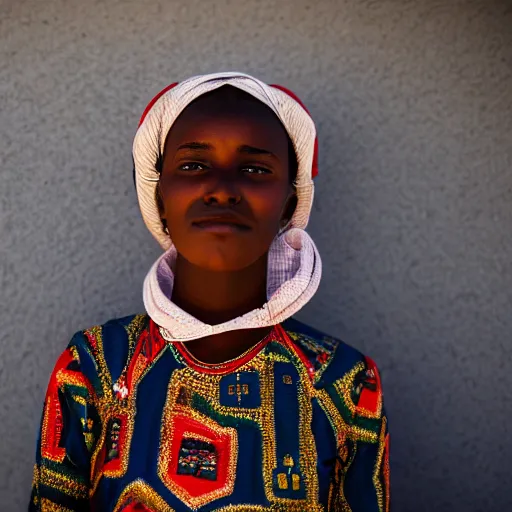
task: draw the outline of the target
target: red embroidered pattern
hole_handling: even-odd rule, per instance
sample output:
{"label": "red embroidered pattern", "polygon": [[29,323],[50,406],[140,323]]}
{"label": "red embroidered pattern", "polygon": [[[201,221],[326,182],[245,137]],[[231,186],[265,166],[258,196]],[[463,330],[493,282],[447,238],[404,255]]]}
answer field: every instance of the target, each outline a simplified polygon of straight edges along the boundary
{"label": "red embroidered pattern", "polygon": [[77,371],[69,370],[67,368],[75,359],[72,351],[68,349],[62,353],[57,362],[49,383],[46,395],[45,406],[41,436],[41,453],[43,457],[56,462],[63,462],[66,453],[64,447],[60,446],[63,426],[62,411],[59,396],[59,389],[68,384],[79,386],[87,388],[91,395],[93,392],[92,387],[82,373]]}
{"label": "red embroidered pattern", "polygon": [[[218,498],[229,495],[233,492],[236,470],[238,446],[236,429],[221,426],[191,409],[180,407],[178,410],[175,404],[171,410],[167,409],[165,415],[162,429],[158,471],[160,477],[166,486],[182,501],[190,507],[194,509]],[[178,469],[183,460],[183,451],[184,439],[189,441],[194,439],[214,448],[215,460],[215,479],[200,478],[190,474],[185,474]]]}
{"label": "red embroidered pattern", "polygon": [[368,412],[373,415],[379,415],[382,401],[381,382],[379,373],[376,365],[373,360],[366,356],[367,371],[366,369],[367,381],[373,385],[373,387],[363,386],[357,406],[356,411],[359,414],[366,415],[363,413]]}

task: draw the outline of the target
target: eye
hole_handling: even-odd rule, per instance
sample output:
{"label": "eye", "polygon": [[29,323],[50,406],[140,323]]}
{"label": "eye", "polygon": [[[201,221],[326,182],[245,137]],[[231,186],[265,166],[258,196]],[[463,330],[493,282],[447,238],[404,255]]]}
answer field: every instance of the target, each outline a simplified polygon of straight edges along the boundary
{"label": "eye", "polygon": [[263,167],[253,166],[247,166],[243,168],[242,167],[242,171],[248,174],[254,175],[273,174],[270,170]]}
{"label": "eye", "polygon": [[179,166],[179,170],[192,172],[195,171],[201,171],[206,169],[206,165],[196,162],[188,162]]}

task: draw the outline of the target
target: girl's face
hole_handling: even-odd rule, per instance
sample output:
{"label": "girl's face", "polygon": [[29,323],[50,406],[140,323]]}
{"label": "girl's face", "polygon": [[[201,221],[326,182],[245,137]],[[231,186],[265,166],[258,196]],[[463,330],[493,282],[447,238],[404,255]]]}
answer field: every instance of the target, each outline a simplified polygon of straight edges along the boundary
{"label": "girl's face", "polygon": [[170,236],[179,254],[193,265],[215,271],[233,271],[246,268],[265,256],[280,227],[291,217],[295,203],[294,190],[291,184],[289,168],[289,141],[286,131],[276,116],[268,107],[249,95],[231,87],[222,87],[214,92],[198,98],[185,109],[173,125],[166,140],[160,184],[161,214],[167,225]]}

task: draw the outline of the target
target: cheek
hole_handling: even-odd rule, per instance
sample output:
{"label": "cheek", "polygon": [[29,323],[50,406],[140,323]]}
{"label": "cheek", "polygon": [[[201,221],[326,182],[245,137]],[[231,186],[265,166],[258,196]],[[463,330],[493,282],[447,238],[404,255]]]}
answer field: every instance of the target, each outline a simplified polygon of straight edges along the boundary
{"label": "cheek", "polygon": [[164,216],[168,222],[169,228],[180,223],[183,219],[187,210],[193,201],[197,200],[197,186],[191,186],[179,181],[170,182],[163,181],[161,184],[161,194],[164,211]]}
{"label": "cheek", "polygon": [[288,190],[281,187],[269,187],[264,189],[248,192],[245,197],[251,208],[255,217],[263,224],[274,227],[279,225],[285,210],[288,194]]}

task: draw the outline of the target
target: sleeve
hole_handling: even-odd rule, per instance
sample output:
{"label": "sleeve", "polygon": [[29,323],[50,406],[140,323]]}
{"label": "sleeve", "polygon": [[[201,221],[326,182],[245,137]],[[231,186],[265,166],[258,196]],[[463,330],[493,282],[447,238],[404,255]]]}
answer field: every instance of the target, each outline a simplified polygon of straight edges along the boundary
{"label": "sleeve", "polygon": [[88,365],[94,367],[92,358],[81,342],[83,335],[77,334],[59,358],[52,373],[45,398],[41,424],[37,441],[36,461],[29,508],[29,512],[55,511],[60,512],[89,510],[90,470],[90,459],[101,430],[97,408],[96,394],[90,382],[82,371],[84,358]]}
{"label": "sleeve", "polygon": [[380,375],[375,363],[370,358],[365,358],[365,362],[360,367],[358,371],[353,373],[353,378],[345,379],[346,386],[343,390],[338,388],[352,405],[352,421],[348,428],[346,440],[340,446],[335,469],[335,476],[333,484],[338,486],[331,495],[330,511],[371,512],[389,512],[390,506],[389,432],[387,418],[384,406]]}

